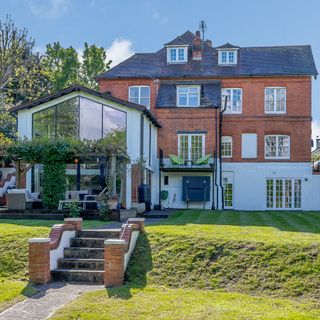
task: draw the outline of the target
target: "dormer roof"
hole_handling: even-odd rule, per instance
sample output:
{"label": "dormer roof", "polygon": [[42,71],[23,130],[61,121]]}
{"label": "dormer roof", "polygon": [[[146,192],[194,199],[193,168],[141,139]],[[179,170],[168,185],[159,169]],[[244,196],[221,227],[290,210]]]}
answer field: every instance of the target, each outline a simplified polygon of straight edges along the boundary
{"label": "dormer roof", "polygon": [[241,47],[233,45],[228,42],[223,45],[216,47],[217,50],[224,49],[238,49]]}

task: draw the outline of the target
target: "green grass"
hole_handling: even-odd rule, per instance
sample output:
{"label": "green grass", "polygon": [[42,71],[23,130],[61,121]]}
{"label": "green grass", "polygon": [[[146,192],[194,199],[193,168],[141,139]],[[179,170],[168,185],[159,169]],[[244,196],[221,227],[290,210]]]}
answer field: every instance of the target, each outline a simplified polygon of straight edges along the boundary
{"label": "green grass", "polygon": [[[24,220],[0,219],[0,310],[3,310],[7,306],[30,295],[35,293],[35,291],[27,282],[28,278],[27,274],[28,258],[28,239],[34,237],[48,237],[51,228],[53,224],[60,224],[64,221],[42,220]],[[84,221],[84,227],[88,228],[107,224],[107,222],[101,221]]]}
{"label": "green grass", "polygon": [[168,218],[158,225],[147,227],[148,232],[160,234],[180,236],[191,236],[197,238],[211,238],[229,240],[284,244],[285,243],[300,243],[307,244],[320,243],[320,212],[304,212],[294,211],[290,212],[282,211],[268,211],[252,212],[230,211],[211,211],[192,210],[188,211],[179,211]]}
{"label": "green grass", "polygon": [[133,289],[123,286],[124,287],[114,289],[87,293],[55,314],[52,319],[58,320],[86,319],[95,320],[129,320],[133,319],[144,320],[152,320],[156,319],[171,320],[182,320],[186,319],[191,320],[213,320],[217,319],[222,320],[243,319],[288,319],[292,320],[297,319],[320,319],[320,312],[309,303],[303,303],[293,302],[287,299],[275,299],[264,297],[254,297],[247,295],[236,293],[197,290],[189,289],[170,289],[158,286],[149,286],[144,289]]}
{"label": "green grass", "polygon": [[167,219],[146,227],[146,234],[140,236],[130,261],[126,274],[127,285],[108,291],[108,295],[103,291],[86,294],[56,314],[56,319],[218,319],[316,319],[320,317],[320,214],[312,212],[249,212],[229,211],[221,212],[192,210],[177,212]]}

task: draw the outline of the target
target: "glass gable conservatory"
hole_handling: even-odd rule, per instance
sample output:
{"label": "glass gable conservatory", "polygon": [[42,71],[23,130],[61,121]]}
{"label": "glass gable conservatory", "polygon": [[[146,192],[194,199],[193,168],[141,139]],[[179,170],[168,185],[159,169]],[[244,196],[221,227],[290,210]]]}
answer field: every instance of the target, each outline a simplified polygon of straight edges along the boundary
{"label": "glass gable conservatory", "polygon": [[[126,112],[116,109],[81,96],[78,96],[34,113],[32,120],[32,134],[34,138],[38,137],[59,138],[59,137],[91,140],[95,140],[108,137],[109,134],[112,137],[117,136],[120,143],[126,144],[126,138],[127,116]],[[87,190],[91,193],[96,193],[101,191],[104,187],[104,171],[102,163],[102,159],[93,158],[85,163],[67,164],[66,172],[67,174],[67,190]],[[33,191],[41,191],[42,187],[41,179],[42,173],[42,165],[34,165],[33,176]],[[117,191],[120,189],[119,185],[120,181],[117,181]]]}
{"label": "glass gable conservatory", "polygon": [[75,138],[91,140],[100,139],[115,131],[125,133],[126,131],[126,112],[121,111],[86,98],[82,97],[75,97],[48,108],[44,109],[33,114],[33,137],[56,137]]}

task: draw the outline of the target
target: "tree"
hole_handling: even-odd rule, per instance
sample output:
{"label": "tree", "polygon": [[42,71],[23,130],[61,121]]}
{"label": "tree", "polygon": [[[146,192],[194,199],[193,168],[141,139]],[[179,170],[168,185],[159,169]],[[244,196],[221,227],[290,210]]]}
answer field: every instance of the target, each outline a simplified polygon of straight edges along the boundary
{"label": "tree", "polygon": [[49,44],[46,47],[46,52],[43,59],[42,63],[44,70],[45,74],[49,80],[51,84],[51,90],[54,92],[79,82],[80,78],[79,74],[80,72],[80,63],[78,58],[77,51],[73,47],[63,48],[59,42],[54,42],[53,45]]}
{"label": "tree", "polygon": [[83,85],[93,89],[98,89],[98,85],[94,78],[99,74],[109,69],[110,68],[111,60],[106,63],[106,50],[102,47],[98,47],[95,45],[88,46],[88,43],[84,43],[83,59],[81,67],[81,82]]}
{"label": "tree", "polygon": [[28,62],[32,53],[32,49],[34,46],[34,41],[28,37],[28,33],[26,29],[18,29],[11,18],[7,16],[4,22],[0,21],[0,132],[6,136],[11,138],[15,138],[16,124],[15,118],[11,116],[8,110],[9,106],[6,106],[7,92],[10,82],[16,73],[18,68],[23,68]]}

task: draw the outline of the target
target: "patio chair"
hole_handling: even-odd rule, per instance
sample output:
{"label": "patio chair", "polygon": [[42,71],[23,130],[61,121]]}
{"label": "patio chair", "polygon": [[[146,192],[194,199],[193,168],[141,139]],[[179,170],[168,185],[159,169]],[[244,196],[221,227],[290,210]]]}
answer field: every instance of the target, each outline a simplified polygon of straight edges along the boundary
{"label": "patio chair", "polygon": [[210,159],[212,156],[211,154],[207,154],[196,161],[196,165],[206,165],[208,164]]}
{"label": "patio chair", "polygon": [[169,157],[170,160],[173,165],[184,165],[184,160],[181,158],[175,155],[170,154]]}
{"label": "patio chair", "polygon": [[40,199],[38,199],[39,193],[31,193],[25,189],[11,189],[13,190],[8,190],[8,193],[6,193],[6,197],[7,209],[10,210],[21,210],[32,209],[35,205],[38,206],[42,203]]}

